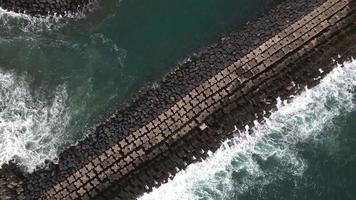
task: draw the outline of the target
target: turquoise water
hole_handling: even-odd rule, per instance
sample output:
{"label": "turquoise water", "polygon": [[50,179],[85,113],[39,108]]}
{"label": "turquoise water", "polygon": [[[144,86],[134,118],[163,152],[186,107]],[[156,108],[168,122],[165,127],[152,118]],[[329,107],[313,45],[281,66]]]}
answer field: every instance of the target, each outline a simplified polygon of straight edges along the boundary
{"label": "turquoise water", "polygon": [[156,200],[163,196],[168,200],[177,200],[181,199],[198,200],[270,200],[279,199],[298,200],[302,199],[319,200],[348,200],[356,199],[356,92],[356,59],[352,62],[346,62],[343,67],[337,67],[316,87],[304,92],[289,103],[279,101],[277,110],[268,118],[264,124],[256,124],[252,131],[252,135],[247,135],[243,131],[231,141],[233,146],[224,145],[215,153],[203,162],[194,164],[178,174],[173,180],[150,193],[143,196],[139,200]]}
{"label": "turquoise water", "polygon": [[269,1],[261,0],[177,0],[173,1],[155,0],[124,0],[103,0],[99,10],[78,20],[70,19],[37,19],[0,10],[0,142],[0,164],[15,157],[16,161],[30,170],[47,159],[55,159],[58,152],[82,138],[86,135],[87,131],[95,122],[109,114],[112,107],[117,106],[126,101],[142,87],[149,86],[163,76],[195,51],[219,39],[223,33],[227,33],[259,15]]}

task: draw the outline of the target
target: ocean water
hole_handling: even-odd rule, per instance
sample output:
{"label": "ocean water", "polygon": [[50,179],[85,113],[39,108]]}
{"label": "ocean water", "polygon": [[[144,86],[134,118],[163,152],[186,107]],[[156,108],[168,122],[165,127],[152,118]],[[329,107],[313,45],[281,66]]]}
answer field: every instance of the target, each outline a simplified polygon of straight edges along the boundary
{"label": "ocean water", "polygon": [[279,199],[298,200],[308,199],[313,200],[351,200],[356,199],[356,81],[356,60],[339,64],[336,68],[322,80],[320,84],[312,89],[308,89],[296,97],[290,103],[278,101],[278,110],[273,112],[270,117],[266,119],[266,123],[261,124],[257,123],[252,129],[252,135],[246,134],[247,131],[240,131],[235,138],[230,141],[233,145],[229,146],[227,142],[217,151],[204,161],[191,165],[185,170],[176,175],[172,180],[149,193],[142,196],[139,200],[155,200],[159,199],[174,200],[271,200]]}
{"label": "ocean water", "polygon": [[163,76],[195,51],[219,39],[223,33],[227,33],[259,15],[270,1],[264,0],[175,0],[171,1],[157,0],[100,0],[100,8],[91,14],[81,14],[67,18],[52,18],[40,19],[5,11],[0,9],[0,164],[13,159],[29,172],[47,159],[55,160],[59,152],[86,136],[89,128],[109,114],[113,107],[117,107],[128,101],[142,86],[149,86]]}

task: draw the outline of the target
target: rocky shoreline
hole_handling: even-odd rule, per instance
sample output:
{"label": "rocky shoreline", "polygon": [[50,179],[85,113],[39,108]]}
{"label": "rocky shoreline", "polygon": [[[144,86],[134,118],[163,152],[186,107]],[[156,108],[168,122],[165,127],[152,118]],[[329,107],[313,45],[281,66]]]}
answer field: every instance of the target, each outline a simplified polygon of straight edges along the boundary
{"label": "rocky shoreline", "polygon": [[[262,119],[264,111],[273,109],[273,102],[277,96],[286,98],[298,90],[290,85],[292,80],[301,86],[317,84],[317,81],[312,81],[315,76],[320,74],[317,66],[308,64],[310,58],[318,60],[318,53],[327,54],[315,45],[326,41],[313,41],[309,47],[289,54],[287,59],[273,64],[282,71],[271,70],[270,78],[265,86],[261,85],[259,78],[252,78],[250,82],[232,89],[241,92],[245,95],[238,98],[238,92],[228,96],[221,101],[219,109],[201,119],[195,119],[189,123],[201,123],[206,126],[194,128],[178,142],[174,140],[166,140],[159,150],[165,153],[159,154],[149,150],[145,153],[151,158],[146,161],[144,166],[138,164],[130,167],[135,169],[132,173],[121,175],[119,180],[114,179],[115,185],[104,181],[110,177],[96,178],[101,173],[93,174],[94,178],[81,176],[89,171],[88,167],[93,161],[103,168],[115,160],[109,161],[101,155],[119,144],[124,147],[131,141],[135,141],[136,137],[135,133],[168,111],[199,86],[215,75],[235,64],[237,60],[245,58],[248,53],[262,45],[292,24],[325,2],[324,0],[301,0],[297,2],[291,0],[287,0],[254,22],[248,24],[240,31],[234,32],[217,43],[208,47],[166,76],[159,84],[158,88],[148,90],[141,94],[128,106],[115,112],[110,118],[95,128],[94,133],[84,140],[60,154],[59,164],[50,163],[48,169],[41,169],[31,174],[20,175],[23,182],[23,189],[31,194],[31,198],[40,198],[47,190],[49,195],[55,194],[62,187],[67,187],[65,183],[74,173],[75,180],[82,179],[76,184],[70,184],[73,190],[76,190],[76,185],[89,180],[98,180],[98,185],[84,189],[92,196],[115,197],[129,199],[160,184],[168,179],[167,174],[176,174],[175,166],[182,170],[188,164],[207,156],[206,152],[210,150],[214,151],[233,129],[234,124],[240,128],[256,119]],[[238,69],[228,76],[246,79],[254,75],[252,71],[245,72],[243,67]],[[12,171],[17,172],[16,167],[6,167],[8,174]],[[340,48],[330,48],[331,55]],[[330,65],[326,64],[326,68],[325,72],[330,71]],[[269,99],[269,104],[264,103],[261,99]],[[124,159],[136,157],[131,154]],[[245,92],[247,86],[252,92]],[[310,52],[310,56],[305,56],[305,52]],[[107,185],[99,184],[103,180]],[[185,114],[176,116],[182,118]],[[325,37],[329,33],[325,30]],[[247,65],[254,65],[249,61]],[[121,153],[126,154],[122,148]],[[192,159],[193,154],[197,160]],[[356,41],[351,39],[351,44]],[[149,138],[147,142],[153,142]],[[301,54],[306,57],[300,58]],[[97,187],[102,189],[92,189]],[[325,39],[324,35],[320,38]]]}

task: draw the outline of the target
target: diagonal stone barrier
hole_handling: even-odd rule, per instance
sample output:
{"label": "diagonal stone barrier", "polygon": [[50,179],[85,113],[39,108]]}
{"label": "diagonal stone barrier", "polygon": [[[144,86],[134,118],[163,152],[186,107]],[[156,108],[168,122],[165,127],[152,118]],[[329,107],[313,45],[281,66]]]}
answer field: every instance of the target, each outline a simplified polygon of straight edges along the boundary
{"label": "diagonal stone barrier", "polygon": [[[165,182],[176,173],[191,163],[207,157],[208,151],[214,151],[226,138],[231,137],[231,131],[236,123],[239,127],[250,124],[255,120],[262,120],[264,115],[260,113],[273,109],[272,102],[267,103],[266,99],[273,101],[275,97],[281,96],[286,98],[291,94],[300,90],[291,82],[303,85],[312,85],[318,82],[314,78],[319,68],[313,66],[309,68],[299,65],[306,62],[302,59],[312,55],[317,59],[318,47],[333,41],[335,45],[340,35],[345,35],[344,40],[355,42],[355,0],[327,0],[277,33],[272,37],[238,58],[223,58],[231,61],[231,63],[194,87],[184,95],[176,97],[172,96],[174,103],[140,126],[133,127],[122,137],[117,137],[121,130],[120,124],[111,128],[98,126],[100,136],[108,140],[108,145],[94,154],[83,154],[84,161],[80,164],[71,166],[64,166],[60,160],[58,165],[50,165],[49,170],[40,170],[32,174],[21,175],[10,167],[0,177],[5,182],[12,182],[0,188],[6,196],[22,199],[29,198],[38,199],[87,199],[91,198],[104,199],[132,199],[146,191]],[[84,141],[71,150],[81,152],[94,147],[86,146]],[[135,111],[132,116],[147,115],[144,111]],[[119,115],[115,113],[114,118],[111,122],[115,122]],[[234,124],[229,124],[227,120],[233,120]],[[214,68],[214,62],[208,64]]]}

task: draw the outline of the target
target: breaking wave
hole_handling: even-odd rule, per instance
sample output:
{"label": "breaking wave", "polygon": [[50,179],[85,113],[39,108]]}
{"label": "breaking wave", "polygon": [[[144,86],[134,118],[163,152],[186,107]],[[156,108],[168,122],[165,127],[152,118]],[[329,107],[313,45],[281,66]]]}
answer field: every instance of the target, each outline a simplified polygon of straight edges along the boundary
{"label": "breaking wave", "polygon": [[[61,37],[55,38],[39,37],[31,33],[27,33],[18,37],[13,37],[12,33],[4,36],[0,26],[0,61],[3,57],[0,68],[0,165],[13,159],[26,170],[32,171],[46,160],[56,161],[58,153],[82,139],[88,134],[87,130],[95,119],[94,117],[102,113],[104,108],[109,104],[115,88],[115,79],[122,71],[126,56],[126,50],[122,49],[113,41],[100,33],[95,33],[79,41]],[[41,83],[50,83],[50,86],[42,85],[36,85],[34,90],[53,94],[52,100],[45,99],[36,94],[32,94],[32,89],[26,77],[32,77],[34,82]],[[95,86],[97,71],[101,73],[103,77],[112,81],[97,88]],[[19,78],[16,73],[8,73],[14,67],[19,74],[30,74]],[[59,85],[53,93],[52,87],[65,81],[65,85]],[[23,107],[16,107],[17,103]]]}
{"label": "breaking wave", "polygon": [[87,19],[84,24],[76,23],[75,25],[80,27],[84,27],[88,28],[93,26],[97,26],[100,22],[113,15],[113,8],[117,8],[120,4],[122,0],[90,0],[89,2],[82,11],[74,13],[66,13],[65,16],[60,15],[41,17],[34,17],[26,14],[10,11],[0,8],[0,26],[1,34],[8,33],[12,35],[17,32],[34,33],[41,33],[45,32],[50,34],[65,27],[69,23],[78,22],[84,19],[88,18],[96,22],[92,25]]}
{"label": "breaking wave", "polygon": [[0,9],[0,22],[2,29],[5,29],[2,31],[14,31],[19,30],[25,32],[40,32],[47,31],[60,28],[61,27],[66,24],[64,19],[72,19],[76,18],[79,19],[85,16],[83,14],[73,15],[69,15],[64,18],[62,16],[54,17],[55,16],[39,18],[40,17],[33,17],[28,15],[5,10],[1,8]]}
{"label": "breaking wave", "polygon": [[[208,199],[236,199],[253,188],[259,188],[287,177],[300,177],[308,167],[308,162],[298,153],[298,145],[305,142],[321,140],[323,129],[333,125],[333,121],[337,116],[342,116],[355,110],[354,95],[356,84],[356,59],[342,64],[337,64],[336,68],[322,80],[320,84],[312,89],[308,89],[288,103],[278,100],[278,110],[272,113],[270,117],[265,119],[265,123],[261,124],[256,122],[252,129],[240,132],[236,132],[236,136],[233,140],[225,142],[220,149],[203,162],[190,165],[187,169],[178,173],[172,180],[140,198],[142,200],[155,200],[163,198],[167,200],[180,200],[185,199],[189,200]],[[252,132],[251,136],[247,132]]]}
{"label": "breaking wave", "polygon": [[14,73],[0,71],[0,163],[4,163],[13,160],[28,171],[32,171],[35,167],[44,163],[44,160],[52,160],[56,158],[57,154],[57,145],[61,143],[65,134],[65,128],[69,122],[70,116],[68,112],[67,104],[68,98],[65,86],[58,86],[54,92],[54,96],[50,103],[40,97],[37,97],[30,92],[30,86],[24,77],[16,77]]}

